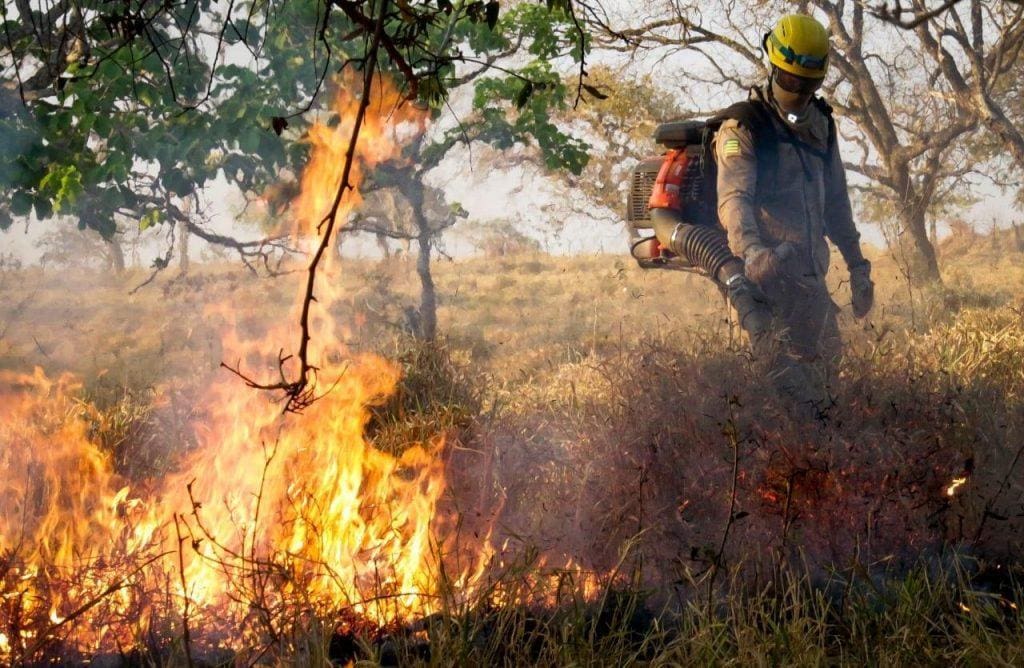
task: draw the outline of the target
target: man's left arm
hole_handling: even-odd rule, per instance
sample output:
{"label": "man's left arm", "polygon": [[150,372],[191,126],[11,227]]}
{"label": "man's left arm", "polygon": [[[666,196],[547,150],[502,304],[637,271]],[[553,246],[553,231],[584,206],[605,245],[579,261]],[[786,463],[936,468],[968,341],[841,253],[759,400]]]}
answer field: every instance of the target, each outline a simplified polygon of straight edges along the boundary
{"label": "man's left arm", "polygon": [[828,237],[838,248],[849,269],[865,261],[860,246],[860,235],[854,224],[845,173],[838,147],[836,144],[829,153],[828,167],[825,182],[825,230]]}
{"label": "man's left arm", "polygon": [[860,245],[860,235],[854,223],[844,168],[838,146],[833,144],[829,157],[825,183],[825,230],[828,237],[838,248],[849,270],[853,312],[857,318],[864,317],[871,308],[873,303],[874,285],[870,277],[871,263],[864,258]]}

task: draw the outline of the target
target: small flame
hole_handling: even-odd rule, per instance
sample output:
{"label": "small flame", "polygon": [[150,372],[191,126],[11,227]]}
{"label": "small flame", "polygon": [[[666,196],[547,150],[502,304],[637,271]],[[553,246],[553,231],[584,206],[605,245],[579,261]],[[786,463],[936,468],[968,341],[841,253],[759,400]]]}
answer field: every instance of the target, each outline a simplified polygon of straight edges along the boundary
{"label": "small flame", "polygon": [[971,608],[962,602],[959,602],[958,604],[961,610],[965,612],[971,612]]}
{"label": "small flame", "polygon": [[950,497],[954,496],[959,488],[966,483],[968,477],[957,477],[959,478],[954,478],[949,486],[946,490],[946,495]]}

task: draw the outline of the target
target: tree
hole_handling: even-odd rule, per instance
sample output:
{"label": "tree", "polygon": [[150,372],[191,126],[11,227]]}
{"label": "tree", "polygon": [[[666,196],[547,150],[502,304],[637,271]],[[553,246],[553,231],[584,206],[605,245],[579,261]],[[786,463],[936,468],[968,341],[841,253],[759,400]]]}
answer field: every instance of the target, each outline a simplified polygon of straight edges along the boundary
{"label": "tree", "polygon": [[[311,110],[318,101],[326,73],[338,65],[361,72],[360,100],[334,203],[318,229],[321,239],[310,260],[301,313],[297,377],[287,378],[282,357],[281,382],[251,384],[262,389],[286,391],[289,410],[299,410],[315,398],[315,368],[309,363],[309,321],[319,264],[334,237],[339,204],[351,186],[351,170],[374,82],[378,74],[394,77],[408,97],[440,109],[450,88],[461,83],[457,65],[490,69],[509,44],[495,29],[502,18],[498,1],[412,3],[383,0],[302,0],[287,3],[253,0],[215,9],[211,2],[154,4],[138,0],[84,12],[75,3],[61,2],[37,10],[26,0],[18,0],[12,17],[5,4],[3,50],[8,82],[16,81],[23,105],[4,118],[4,137],[29,146],[25,161],[0,177],[10,215],[24,215],[33,207],[43,219],[56,211],[76,214],[84,225],[109,236],[116,227],[112,214],[138,215],[143,226],[160,223],[167,211],[178,216],[180,200],[220,171],[247,189],[288,165],[301,164],[302,144],[278,141],[295,117],[283,109]],[[533,131],[542,146],[557,136],[550,125],[530,124],[545,117],[537,105],[553,86],[547,61],[506,73],[514,82],[495,83],[490,92],[513,102],[521,109],[516,122],[504,121],[507,138],[519,130]],[[571,24],[575,47],[570,55],[579,65],[579,92],[582,88],[588,44],[578,11],[594,13],[586,1],[546,0],[547,22],[538,20],[526,50],[544,51],[545,43],[560,33],[546,24]],[[233,43],[249,51],[253,61],[246,67],[223,56],[222,47]],[[503,128],[498,110],[482,110],[490,128]],[[49,141],[36,138],[33,123],[42,123]],[[98,128],[98,143],[86,121]],[[295,75],[310,70],[311,81]],[[118,115],[116,125],[104,113]]]}
{"label": "tree", "polygon": [[[941,66],[928,53],[929,47],[921,34],[897,28],[868,12],[862,2],[810,0],[803,6],[816,12],[830,27],[833,38],[832,62],[834,74],[826,81],[825,94],[836,109],[846,146],[847,169],[863,177],[876,194],[889,202],[901,231],[911,239],[916,276],[928,282],[940,280],[937,258],[927,233],[927,215],[938,193],[975,168],[966,158],[965,141],[977,130],[979,117],[954,101],[950,84],[944,79]],[[703,20],[693,9],[673,0],[665,3],[665,18],[604,32],[603,43],[612,48],[634,51],[668,48],[682,49],[705,61],[705,66],[681,73],[696,85],[741,88],[765,80],[768,74],[760,53],[760,37],[777,16],[793,9],[777,3],[748,10],[722,5],[715,21]],[[724,66],[725,57],[743,69]],[[1010,54],[996,59],[1001,66]],[[848,150],[851,142],[857,151]]]}
{"label": "tree", "polygon": [[486,230],[480,237],[476,247],[488,258],[493,259],[531,252],[538,252],[542,249],[539,242],[523,233],[512,220],[502,220],[488,225]]}
{"label": "tree", "polygon": [[[208,233],[187,213],[188,203],[219,173],[244,190],[258,191],[274,180],[281,169],[298,167],[304,159],[305,147],[282,136],[285,108],[318,90],[316,71],[303,65],[318,55],[309,53],[303,33],[290,28],[303,18],[313,21],[315,3],[291,3],[258,24],[229,18],[232,30],[221,33],[214,48],[208,41],[216,17],[173,4],[151,16],[144,5],[81,13],[74,3],[59,2],[43,12],[19,1],[16,17],[6,16],[3,44],[7,62],[0,126],[4,147],[19,158],[0,169],[0,229],[31,210],[42,220],[58,215],[75,215],[81,228],[95,230],[113,245],[119,222],[145,229],[165,221],[235,250],[245,259],[267,245],[259,242],[239,243],[227,237]],[[257,66],[223,65],[223,48],[260,49]],[[46,63],[33,72],[34,62]]]}
{"label": "tree", "polygon": [[437,297],[431,269],[431,260],[433,249],[442,233],[467,214],[458,203],[449,204],[441,190],[425,185],[421,170],[407,163],[402,165],[391,165],[379,170],[369,188],[368,199],[346,224],[345,232],[372,232],[379,240],[390,239],[404,242],[408,253],[412,241],[417,245],[416,271],[421,285],[420,304],[415,316],[415,326],[408,327],[416,337],[429,341],[435,340],[437,335]]}
{"label": "tree", "polygon": [[[431,270],[431,259],[440,235],[466,214],[457,203],[448,203],[438,189],[428,186],[423,179],[458,145],[480,142],[504,151],[518,144],[534,145],[538,157],[548,168],[578,174],[588,162],[587,145],[558,126],[557,117],[567,108],[571,89],[549,63],[580,48],[573,38],[574,25],[567,13],[523,3],[503,15],[494,25],[465,25],[461,38],[469,49],[491,51],[493,57],[456,77],[455,82],[473,93],[472,112],[447,130],[438,126],[439,114],[435,113],[435,125],[408,143],[399,160],[381,166],[363,189],[377,194],[378,207],[358,215],[345,226],[345,232],[370,232],[381,237],[415,242],[417,249],[416,269],[421,288],[415,333],[429,342],[437,336],[437,298]],[[515,54],[532,56],[527,62],[511,70],[501,60]]]}
{"label": "tree", "polygon": [[594,95],[587,105],[572,111],[564,110],[560,115],[561,121],[584,125],[585,130],[578,131],[582,139],[593,145],[591,158],[581,174],[562,170],[570,192],[566,194],[566,202],[574,211],[596,218],[602,208],[611,212],[609,222],[620,223],[632,169],[639,158],[662,153],[664,149],[653,142],[654,131],[658,124],[683,117],[686,112],[681,108],[677,97],[662,90],[650,74],[638,76],[617,71],[607,66],[595,66],[589,73],[588,80],[598,95]]}
{"label": "tree", "polygon": [[[1024,119],[1019,108],[1024,81],[1020,75],[1021,54],[1024,49],[1024,3],[1015,3],[968,0],[959,6],[954,2],[947,10],[929,19],[918,22],[913,29],[948,87],[951,96],[962,113],[978,119],[1012,158],[1020,171],[1024,171]],[[924,3],[914,0],[913,8],[925,16]]]}
{"label": "tree", "polygon": [[[1019,74],[1024,37],[1024,5],[1017,2],[970,0],[952,0],[934,8],[928,8],[919,0],[914,0],[905,7],[897,1],[892,8],[885,4],[875,11],[882,18],[916,34],[949,89],[948,94],[964,114],[974,116],[989,136],[977,142],[975,153],[980,159],[992,161],[1008,157],[1018,175],[1024,172],[1024,114],[1021,109],[1024,80]],[[903,19],[903,14],[911,14],[911,19]],[[1006,185],[1006,178],[998,185]]]}

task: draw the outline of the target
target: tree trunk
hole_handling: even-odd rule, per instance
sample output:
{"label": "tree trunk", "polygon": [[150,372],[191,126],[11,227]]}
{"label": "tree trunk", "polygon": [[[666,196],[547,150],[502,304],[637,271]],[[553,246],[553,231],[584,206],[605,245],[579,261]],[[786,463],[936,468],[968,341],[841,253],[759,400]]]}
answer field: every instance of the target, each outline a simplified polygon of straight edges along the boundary
{"label": "tree trunk", "polygon": [[437,334],[437,307],[436,292],[431,270],[432,238],[433,234],[426,216],[424,185],[419,177],[414,177],[401,181],[398,185],[399,189],[406,198],[410,206],[414,223],[416,227],[418,250],[416,270],[421,283],[421,296],[417,332],[417,336],[424,341],[435,341]]}
{"label": "tree trunk", "polygon": [[382,260],[385,262],[389,261],[391,256],[389,244],[387,238],[384,234],[376,234],[376,242],[382,254]]}
{"label": "tree trunk", "polygon": [[189,243],[190,235],[186,221],[179,221],[177,224],[179,263],[180,274],[184,275],[188,273],[190,264],[189,249]]}
{"label": "tree trunk", "polygon": [[929,222],[929,240],[932,246],[935,251],[937,255],[938,253],[937,221],[933,216]]}
{"label": "tree trunk", "polygon": [[[892,175],[896,191],[902,197],[896,208],[901,230],[908,234],[913,244],[908,260],[910,279],[919,283],[929,284],[933,283],[942,284],[934,247],[929,240],[927,220],[927,209],[933,195],[936,182],[934,170],[930,175],[932,177],[921,184],[916,183],[911,174],[909,164],[902,161],[893,160],[889,164],[888,172]],[[933,161],[931,167],[937,167],[937,163]]]}
{"label": "tree trunk", "polygon": [[437,307],[435,287],[431,271],[431,261],[432,241],[423,215],[417,211],[416,218],[417,224],[420,228],[418,239],[417,273],[421,283],[420,326],[419,336],[425,341],[435,341],[437,332]]}
{"label": "tree trunk", "polygon": [[913,243],[911,262],[911,278],[926,283],[941,283],[941,277],[934,248],[929,240],[925,212],[919,207],[908,205],[899,212],[899,216],[902,229],[908,232]]}
{"label": "tree trunk", "polygon": [[125,259],[123,250],[118,240],[113,236],[105,241],[108,251],[108,256],[109,268],[118,274],[124,273],[125,267]]}
{"label": "tree trunk", "polygon": [[1020,253],[1024,253],[1024,235],[1022,235],[1020,224],[1015,221],[1010,221],[1013,227],[1016,250]]}

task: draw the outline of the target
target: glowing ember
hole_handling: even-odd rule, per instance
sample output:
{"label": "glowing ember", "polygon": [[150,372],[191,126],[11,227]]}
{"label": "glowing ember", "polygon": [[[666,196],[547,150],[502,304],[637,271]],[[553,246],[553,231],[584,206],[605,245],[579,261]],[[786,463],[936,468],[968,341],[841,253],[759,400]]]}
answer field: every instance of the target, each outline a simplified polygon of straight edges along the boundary
{"label": "glowing ember", "polygon": [[957,489],[966,483],[967,479],[966,477],[959,477],[954,479],[946,490],[946,496],[953,497],[956,493]]}

